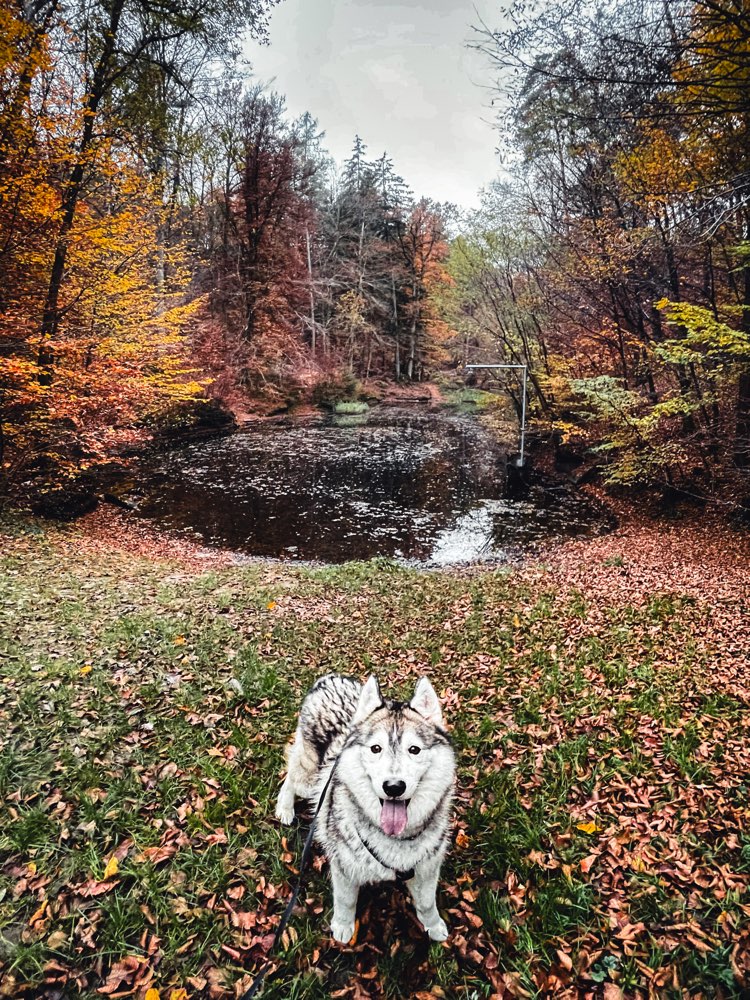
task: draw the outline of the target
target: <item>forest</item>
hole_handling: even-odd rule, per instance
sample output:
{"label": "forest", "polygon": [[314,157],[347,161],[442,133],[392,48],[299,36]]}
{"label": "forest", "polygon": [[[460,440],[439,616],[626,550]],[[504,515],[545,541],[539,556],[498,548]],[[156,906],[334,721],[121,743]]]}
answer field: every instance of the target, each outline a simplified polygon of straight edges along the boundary
{"label": "forest", "polygon": [[[278,0],[6,0],[0,3],[0,998],[171,1000],[688,1000],[746,1000],[750,993],[750,533],[750,6],[743,0],[517,0],[467,28],[497,148],[497,176],[470,207],[411,190],[397,151],[370,147],[373,108],[338,163],[323,111],[292,114],[283,95],[254,77],[247,45],[274,44]],[[393,86],[393,55],[415,58],[414,81],[458,67],[463,46],[441,0],[381,7],[304,0],[304,32],[334,12],[369,53]],[[323,790],[294,808],[277,800],[290,769],[288,737],[312,733],[304,768]],[[345,922],[331,917],[335,842],[352,846]],[[344,794],[342,829],[316,834],[328,791]],[[376,709],[353,694],[373,675],[387,700]],[[303,698],[322,688],[350,692],[318,710]],[[304,38],[324,74],[343,60]],[[361,861],[383,880],[355,884]],[[467,365],[514,365],[499,376]],[[416,690],[433,692],[422,716]]]}
{"label": "forest", "polygon": [[443,278],[447,249],[444,212],[424,198],[416,201],[386,154],[371,160],[360,137],[339,173],[326,154],[318,124],[309,114],[291,121],[280,98],[239,75],[234,39],[241,26],[263,37],[267,7],[262,3],[198,3],[186,13],[182,5],[129,2],[93,5],[51,3],[3,9],[1,261],[3,295],[0,334],[0,437],[5,482],[71,477],[120,455],[165,422],[187,420],[205,399],[247,407],[253,400],[288,401],[348,376],[420,380],[440,356],[430,289]]}
{"label": "forest", "polygon": [[742,471],[750,462],[750,221],[748,154],[750,19],[740,0],[703,0],[679,5],[633,0],[604,9],[574,1],[563,18],[532,6],[509,10],[510,26],[500,32],[478,27],[474,44],[485,53],[504,165],[502,177],[483,192],[481,209],[469,212],[414,196],[387,154],[372,157],[358,135],[346,163],[335,165],[326,151],[323,127],[309,114],[293,119],[279,94],[262,90],[242,64],[237,40],[243,32],[264,39],[270,6],[262,0],[214,0],[187,5],[133,0],[84,4],[64,0],[5,4],[0,55],[0,461],[4,484],[25,490],[76,476],[119,458],[169,422],[189,423],[213,401],[236,411],[356,393],[371,379],[407,382],[462,377],[465,362],[490,361],[528,364],[533,424],[542,438],[586,448],[610,483],[743,494]]}

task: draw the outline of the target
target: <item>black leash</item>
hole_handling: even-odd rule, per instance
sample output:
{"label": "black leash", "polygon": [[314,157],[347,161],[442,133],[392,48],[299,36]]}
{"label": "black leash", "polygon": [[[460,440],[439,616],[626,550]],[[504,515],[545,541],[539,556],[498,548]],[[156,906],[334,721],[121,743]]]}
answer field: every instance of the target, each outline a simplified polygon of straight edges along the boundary
{"label": "black leash", "polygon": [[337,757],[322,791],[310,825],[301,856],[298,878],[277,928],[269,954],[247,990],[239,1000],[250,1000],[255,997],[263,984],[271,964],[271,957],[278,947],[284,931],[288,925],[301,890],[304,874],[312,852],[312,847],[316,821],[323,804],[334,774],[338,761]]}

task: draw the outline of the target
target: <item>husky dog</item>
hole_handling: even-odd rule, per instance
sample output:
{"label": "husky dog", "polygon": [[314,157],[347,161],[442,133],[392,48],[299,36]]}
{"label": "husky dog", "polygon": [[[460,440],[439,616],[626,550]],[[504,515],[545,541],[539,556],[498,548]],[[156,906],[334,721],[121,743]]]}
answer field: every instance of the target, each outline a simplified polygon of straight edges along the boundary
{"label": "husky dog", "polygon": [[436,890],[440,867],[448,845],[455,772],[455,757],[443,725],[440,703],[431,683],[422,676],[409,703],[384,699],[374,675],[363,685],[355,679],[331,674],[317,680],[303,702],[294,741],[288,756],[288,774],[279,795],[275,816],[285,825],[293,821],[295,796],[309,798],[315,805],[331,777],[316,823],[315,835],[329,861],[333,891],[332,935],[338,941],[348,943],[354,935],[357,897],[361,885],[402,878],[409,888],[419,919],[432,940],[445,941],[449,932],[436,907]]}

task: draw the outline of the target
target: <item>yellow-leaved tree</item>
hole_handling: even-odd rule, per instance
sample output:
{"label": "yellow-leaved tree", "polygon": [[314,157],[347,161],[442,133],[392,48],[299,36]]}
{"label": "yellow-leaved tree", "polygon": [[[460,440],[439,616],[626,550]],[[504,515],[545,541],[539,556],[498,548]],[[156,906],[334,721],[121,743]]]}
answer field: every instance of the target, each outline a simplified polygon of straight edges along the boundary
{"label": "yellow-leaved tree", "polygon": [[164,205],[157,184],[145,172],[122,140],[104,136],[91,145],[86,166],[89,179],[66,242],[67,255],[54,340],[41,333],[41,309],[59,233],[62,198],[59,182],[79,154],[75,145],[81,124],[66,98],[70,84],[57,72],[43,25],[32,26],[10,8],[0,11],[0,368],[0,472],[5,482],[58,484],[121,454],[125,448],[148,435],[148,426],[166,408],[201,395],[202,385],[192,372],[183,334],[200,302],[188,298],[189,260],[181,247],[162,245]]}

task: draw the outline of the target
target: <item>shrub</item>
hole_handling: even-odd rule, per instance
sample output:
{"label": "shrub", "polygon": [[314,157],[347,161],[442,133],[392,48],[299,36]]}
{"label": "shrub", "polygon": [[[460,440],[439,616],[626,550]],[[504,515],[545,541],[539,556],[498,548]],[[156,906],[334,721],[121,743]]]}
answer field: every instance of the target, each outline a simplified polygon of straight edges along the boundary
{"label": "shrub", "polygon": [[360,383],[350,371],[344,371],[331,374],[315,386],[312,395],[313,402],[317,405],[329,409],[335,409],[338,404],[357,401],[362,395]]}

